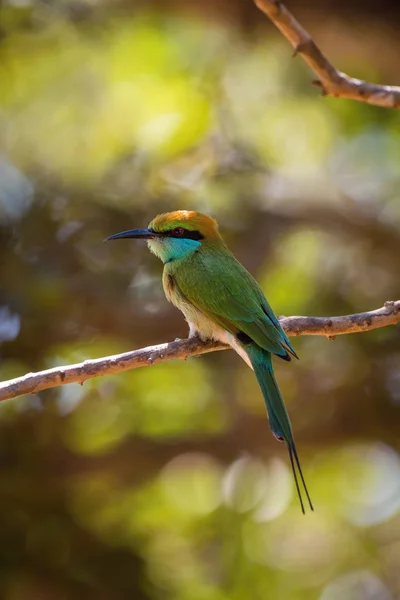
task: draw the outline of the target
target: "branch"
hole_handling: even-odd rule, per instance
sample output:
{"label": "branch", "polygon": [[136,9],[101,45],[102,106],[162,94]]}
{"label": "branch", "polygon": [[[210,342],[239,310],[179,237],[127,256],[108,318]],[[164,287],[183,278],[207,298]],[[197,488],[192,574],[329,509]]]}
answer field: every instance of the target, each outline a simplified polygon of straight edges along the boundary
{"label": "branch", "polygon": [[322,89],[322,94],[354,100],[388,108],[400,108],[400,87],[374,84],[351,77],[335,69],[335,68],[314,42],[310,35],[279,0],[254,0],[256,5],[272,22],[281,32],[292,45],[294,49],[294,55],[301,54],[303,59],[320,79],[312,83]]}
{"label": "branch", "polygon": [[[87,360],[81,363],[62,367],[58,367],[35,373],[30,373],[15,379],[0,383],[0,401],[31,393],[75,382],[83,384],[85,380],[104,375],[155,364],[177,358],[185,359],[192,356],[229,348],[230,347],[210,340],[204,342],[195,336],[188,339],[178,340],[117,355],[95,359]],[[382,308],[372,311],[351,315],[335,317],[307,317],[303,316],[281,317],[280,322],[286,332],[289,336],[310,335],[321,335],[332,339],[337,335],[367,331],[400,323],[400,300],[395,302],[386,302]]]}

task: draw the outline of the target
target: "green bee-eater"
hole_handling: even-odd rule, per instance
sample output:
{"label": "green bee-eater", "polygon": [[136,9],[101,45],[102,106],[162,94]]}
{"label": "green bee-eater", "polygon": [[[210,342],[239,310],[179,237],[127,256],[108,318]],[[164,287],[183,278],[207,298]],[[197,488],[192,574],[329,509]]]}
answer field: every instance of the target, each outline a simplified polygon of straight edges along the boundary
{"label": "green bee-eater", "polygon": [[268,413],[271,430],[276,439],[286,442],[297,492],[303,513],[304,506],[295,467],[297,467],[312,511],[313,506],[303,477],[289,417],[282,397],[275,379],[272,364],[272,353],[287,361],[297,356],[290,342],[257,283],[250,273],[239,263],[227,247],[219,233],[217,223],[212,217],[196,212],[183,210],[159,215],[152,220],[147,229],[128,230],[111,236],[106,239],[131,238],[146,239],[150,250],[164,263],[163,286],[167,299],[183,313],[189,325],[191,336],[198,334],[202,340],[213,339],[230,345],[254,371],[263,394]]}

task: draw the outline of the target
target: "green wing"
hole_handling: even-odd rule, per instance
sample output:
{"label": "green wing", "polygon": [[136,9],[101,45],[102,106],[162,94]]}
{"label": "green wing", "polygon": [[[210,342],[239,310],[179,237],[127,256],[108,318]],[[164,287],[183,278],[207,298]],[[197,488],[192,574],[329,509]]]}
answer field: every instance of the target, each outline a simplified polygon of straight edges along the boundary
{"label": "green wing", "polygon": [[229,251],[212,248],[206,248],[202,247],[202,251],[192,255],[182,264],[170,270],[181,293],[189,302],[215,322],[238,338],[243,344],[254,342],[263,349],[289,360],[288,351],[295,356],[295,352],[266,299],[254,278],[235,258]]}

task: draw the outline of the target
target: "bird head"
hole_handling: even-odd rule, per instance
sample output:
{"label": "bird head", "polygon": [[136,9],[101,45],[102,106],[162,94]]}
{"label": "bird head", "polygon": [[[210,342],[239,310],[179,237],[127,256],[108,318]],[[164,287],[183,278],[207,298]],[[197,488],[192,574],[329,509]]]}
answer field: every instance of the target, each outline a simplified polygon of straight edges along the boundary
{"label": "bird head", "polygon": [[187,256],[198,250],[204,243],[213,242],[223,243],[218,230],[217,222],[210,216],[193,211],[181,210],[157,215],[150,223],[147,229],[137,229],[125,231],[111,236],[105,241],[116,239],[127,238],[145,239],[151,251],[162,260],[164,264]]}

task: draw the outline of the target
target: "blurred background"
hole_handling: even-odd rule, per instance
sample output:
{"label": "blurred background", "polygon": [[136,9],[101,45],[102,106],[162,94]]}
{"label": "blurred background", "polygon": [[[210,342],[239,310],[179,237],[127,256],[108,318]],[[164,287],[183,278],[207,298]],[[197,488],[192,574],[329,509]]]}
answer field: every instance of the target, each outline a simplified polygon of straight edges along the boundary
{"label": "blurred background", "polygon": [[[250,0],[135,1],[131,0],[2,0],[0,10],[0,378],[4,380],[32,371],[185,337],[188,329],[180,313],[165,301],[161,285],[161,264],[140,242],[101,243],[106,236],[129,227],[144,227],[157,213],[178,208],[196,209],[215,215],[232,250],[258,280],[277,314],[337,315],[373,309],[400,297],[400,112],[319,96],[311,73]],[[270,434],[263,401],[253,374],[233,352],[220,352],[71,385],[0,404],[0,598],[7,600],[168,600],[393,600],[400,598],[400,329],[393,327],[329,340],[321,337],[300,337],[293,340],[300,362],[275,361],[277,376],[290,413],[305,474],[316,509],[314,514],[301,515],[284,449]],[[291,1],[288,5],[339,69],[358,77],[387,84],[399,84],[399,2],[361,3]]]}

